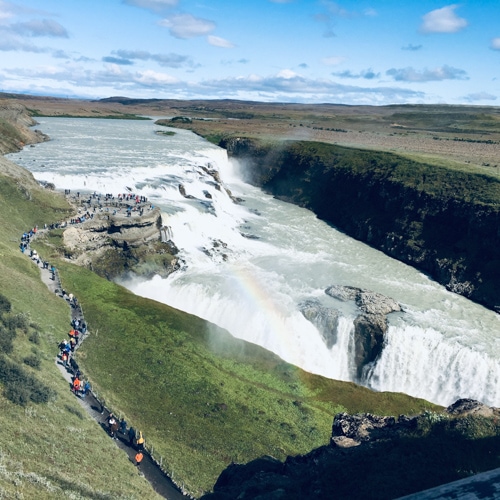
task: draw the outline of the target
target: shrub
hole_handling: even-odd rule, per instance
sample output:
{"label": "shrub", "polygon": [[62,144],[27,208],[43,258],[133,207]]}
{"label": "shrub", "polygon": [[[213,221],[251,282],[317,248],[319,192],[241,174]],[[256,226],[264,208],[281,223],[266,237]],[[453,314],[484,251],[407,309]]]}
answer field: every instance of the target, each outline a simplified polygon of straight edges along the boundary
{"label": "shrub", "polygon": [[41,383],[34,377],[24,370],[23,367],[3,356],[0,359],[0,380],[4,385],[4,395],[12,402],[19,405],[25,406],[30,400],[35,403],[46,403],[55,396],[54,392],[48,387]]}
{"label": "shrub", "polygon": [[31,342],[38,345],[40,342],[40,335],[38,331],[36,330],[32,332],[31,333],[28,338],[30,342]]}
{"label": "shrub", "polygon": [[7,313],[11,311],[11,304],[9,300],[4,296],[1,293],[0,296],[0,317],[3,313]]}
{"label": "shrub", "polygon": [[23,359],[23,363],[35,369],[39,370],[41,365],[41,361],[39,357],[34,354],[29,356],[28,356]]}
{"label": "shrub", "polygon": [[17,314],[11,315],[6,319],[5,323],[8,327],[8,328],[12,330],[19,329],[28,334],[29,323],[30,324],[29,318],[28,314],[18,313]]}
{"label": "shrub", "polygon": [[30,399],[30,393],[27,387],[22,385],[14,384],[10,384],[5,387],[5,397],[13,403],[22,406],[26,406]]}
{"label": "shrub", "polygon": [[11,353],[13,349],[13,341],[16,335],[15,330],[8,329],[3,326],[0,326],[0,352],[7,354]]}

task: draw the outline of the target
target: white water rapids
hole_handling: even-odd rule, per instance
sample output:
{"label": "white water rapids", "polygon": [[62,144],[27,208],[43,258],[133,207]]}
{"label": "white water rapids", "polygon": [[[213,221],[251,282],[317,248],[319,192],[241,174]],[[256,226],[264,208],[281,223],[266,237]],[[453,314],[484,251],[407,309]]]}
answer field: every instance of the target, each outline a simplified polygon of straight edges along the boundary
{"label": "white water rapids", "polygon": [[[148,121],[42,118],[39,126],[52,140],[8,157],[32,171],[37,179],[52,182],[60,189],[118,194],[127,192],[127,187],[163,209],[163,221],[180,253],[182,268],[165,279],[131,280],[124,283],[132,292],[160,301],[208,320],[226,329],[234,336],[260,345],[308,371],[341,380],[353,380],[356,372],[353,363],[353,307],[327,296],[323,291],[330,285],[347,285],[372,290],[392,298],[403,306],[404,312],[390,314],[386,344],[379,359],[366,370],[361,383],[376,390],[403,392],[445,405],[463,397],[475,398],[489,405],[500,406],[500,319],[497,314],[448,291],[419,272],[335,230],[304,209],[276,200],[244,182],[237,162],[228,160],[225,151],[186,131],[176,130],[173,136],[155,135],[155,130],[165,130]],[[341,316],[330,349],[316,328],[299,311],[299,304],[314,299],[324,307],[339,309]],[[207,170],[218,170],[223,185],[245,201],[236,205]],[[181,183],[192,199],[184,198],[178,189]]]}

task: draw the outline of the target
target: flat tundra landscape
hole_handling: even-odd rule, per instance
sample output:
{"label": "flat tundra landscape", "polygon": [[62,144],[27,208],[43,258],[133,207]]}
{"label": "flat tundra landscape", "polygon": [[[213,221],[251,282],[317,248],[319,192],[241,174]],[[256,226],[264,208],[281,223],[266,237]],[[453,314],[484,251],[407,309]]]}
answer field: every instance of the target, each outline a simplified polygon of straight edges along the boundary
{"label": "flat tundra landscape", "polygon": [[304,140],[325,142],[354,147],[393,152],[421,160],[455,162],[482,167],[490,173],[498,173],[500,166],[500,107],[433,105],[353,106],[329,104],[295,104],[250,102],[230,100],[211,101],[207,100],[186,101],[151,99],[145,100],[116,97],[94,101],[0,94],[0,98],[25,105],[34,116],[76,116],[100,118],[131,118],[137,115],[159,118],[187,117],[186,122],[176,121],[173,126],[190,129],[214,142],[225,136],[249,136],[271,141],[282,140]]}

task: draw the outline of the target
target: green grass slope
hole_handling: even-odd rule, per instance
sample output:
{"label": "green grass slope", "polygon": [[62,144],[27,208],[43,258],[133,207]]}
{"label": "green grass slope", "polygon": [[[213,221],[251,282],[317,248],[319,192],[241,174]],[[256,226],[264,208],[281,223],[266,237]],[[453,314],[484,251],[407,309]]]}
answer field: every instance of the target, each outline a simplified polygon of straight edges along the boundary
{"label": "green grass slope", "polygon": [[[41,189],[29,174],[0,157],[0,258],[1,294],[11,303],[12,311],[4,314],[4,320],[0,321],[0,338],[6,336],[5,322],[12,323],[15,335],[11,353],[3,341],[0,345],[1,374],[0,392],[0,498],[24,498],[51,499],[60,497],[94,499],[118,499],[159,498],[126,457],[85,412],[72,395],[54,363],[58,342],[67,335],[70,318],[69,309],[64,302],[51,294],[40,280],[39,271],[19,250],[19,238],[22,232],[34,226],[60,219],[69,213],[69,208],[63,198]],[[17,396],[25,390],[42,389],[50,395],[48,403],[26,402],[22,405],[13,403],[7,396],[8,385],[3,378],[14,371],[28,377],[14,386]]]}
{"label": "green grass slope", "polygon": [[349,383],[334,381],[306,373],[258,346],[235,339],[226,332],[202,320],[153,301],[135,296],[123,288],[83,269],[60,262],[59,270],[65,289],[74,292],[82,305],[91,333],[77,353],[77,360],[107,404],[133,425],[145,432],[148,445],[154,447],[156,457],[160,457],[173,479],[194,495],[210,490],[221,471],[232,462],[246,462],[262,455],[271,455],[284,460],[285,456],[305,453],[329,441],[333,416],[340,411],[358,412],[363,411],[386,414],[416,413],[433,405],[401,394],[376,393]]}

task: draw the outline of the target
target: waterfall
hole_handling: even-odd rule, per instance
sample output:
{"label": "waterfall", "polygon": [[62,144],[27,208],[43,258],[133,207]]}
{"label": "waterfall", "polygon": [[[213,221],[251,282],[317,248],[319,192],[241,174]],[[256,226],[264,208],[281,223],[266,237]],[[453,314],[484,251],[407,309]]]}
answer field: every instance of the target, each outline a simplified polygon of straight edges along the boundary
{"label": "waterfall", "polygon": [[31,170],[37,179],[53,183],[60,189],[97,191],[117,194],[129,187],[161,208],[164,226],[161,231],[162,241],[171,241],[179,251],[180,269],[164,280],[158,276],[146,281],[135,279],[123,283],[132,291],[196,315],[227,329],[233,336],[261,345],[288,361],[310,372],[341,380],[355,380],[353,321],[357,314],[354,306],[327,296],[324,291],[331,285],[345,285],[371,290],[391,298],[402,305],[404,312],[389,314],[389,327],[382,352],[377,360],[364,368],[361,383],[375,390],[403,392],[445,405],[461,397],[473,397],[493,406],[500,406],[500,318],[495,313],[450,292],[421,273],[339,232],[304,209],[276,200],[244,182],[244,166],[228,160],[225,151],[186,131],[176,129],[174,137],[154,134],[154,123],[141,121],[121,122],[115,121],[41,118],[40,128],[54,140],[9,156],[16,162]]}

